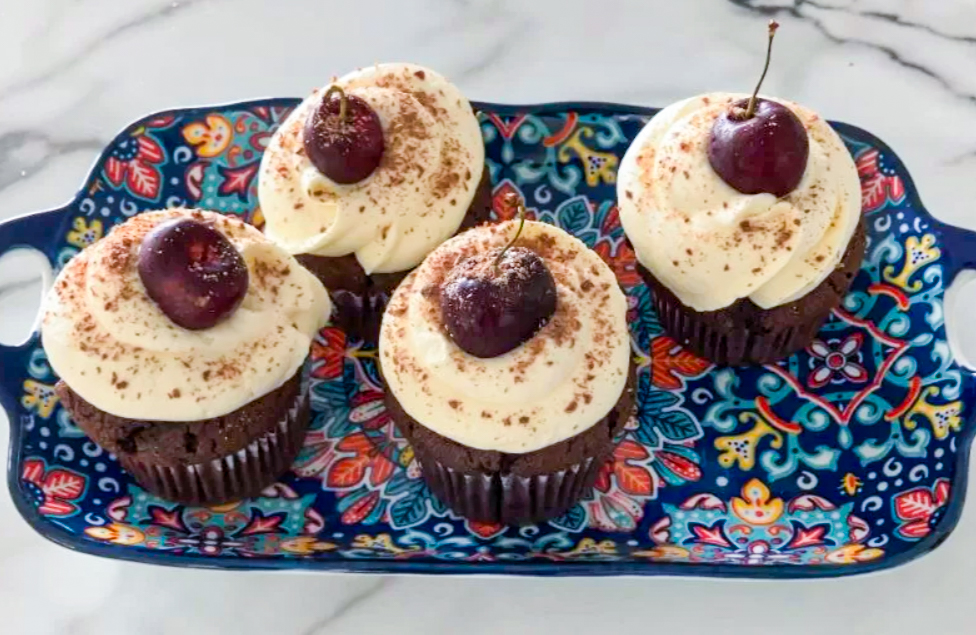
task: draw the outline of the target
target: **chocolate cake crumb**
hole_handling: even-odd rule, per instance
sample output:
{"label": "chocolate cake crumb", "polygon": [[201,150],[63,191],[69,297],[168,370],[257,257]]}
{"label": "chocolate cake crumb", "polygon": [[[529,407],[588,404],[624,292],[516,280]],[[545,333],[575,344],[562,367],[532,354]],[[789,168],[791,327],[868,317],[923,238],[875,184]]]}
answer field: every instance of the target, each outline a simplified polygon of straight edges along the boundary
{"label": "chocolate cake crumb", "polygon": [[414,73],[414,75],[419,79],[424,80],[425,78],[425,73],[423,70],[419,70]]}
{"label": "chocolate cake crumb", "polygon": [[451,408],[456,410],[459,409],[461,405],[460,401],[451,399],[453,400],[448,400],[448,403]]}
{"label": "chocolate cake crumb", "polygon": [[171,399],[177,399],[181,397],[181,393],[180,389],[176,388],[175,388],[166,395]]}
{"label": "chocolate cake crumb", "polygon": [[574,400],[569,404],[566,407],[564,411],[567,413],[571,413],[575,411],[578,407],[578,403]]}

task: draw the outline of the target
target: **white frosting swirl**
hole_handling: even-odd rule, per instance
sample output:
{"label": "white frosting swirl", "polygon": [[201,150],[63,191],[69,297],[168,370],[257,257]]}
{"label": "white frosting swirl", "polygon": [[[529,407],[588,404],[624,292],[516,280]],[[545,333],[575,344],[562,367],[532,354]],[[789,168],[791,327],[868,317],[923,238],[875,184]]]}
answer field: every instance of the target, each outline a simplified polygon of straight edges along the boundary
{"label": "white frosting swirl", "polygon": [[791,109],[805,126],[809,139],[809,159],[798,188],[779,200],[772,194],[744,195],[725,183],[710,165],[706,151],[713,122],[732,102],[748,96],[732,94],[710,94],[694,97],[669,106],[656,115],[638,135],[624,157],[619,170],[617,191],[621,221],[640,262],[686,305],[697,311],[719,310],[746,296],[761,308],[771,308],[797,300],[818,286],[838,265],[859,222],[861,211],[860,185],[856,168],[841,139],[826,121],[812,111],[789,101],[775,100]]}
{"label": "white frosting swirl", "polygon": [[409,64],[381,64],[351,73],[333,83],[362,99],[376,111],[384,132],[385,150],[379,167],[363,181],[347,185],[335,183],[320,172],[305,155],[303,145],[304,124],[310,111],[320,103],[323,91],[317,90],[295,109],[272,138],[261,165],[259,184],[260,205],[265,217],[267,235],[291,253],[335,257],[354,253],[367,273],[391,273],[412,269],[434,248],[457,231],[473,199],[484,168],[484,148],[479,125],[469,102],[453,84],[432,70]]}
{"label": "white frosting swirl", "polygon": [[[41,338],[51,366],[75,393],[103,411],[121,417],[162,421],[187,422],[225,415],[277,389],[300,370],[314,336],[327,320],[332,308],[326,290],[316,278],[254,228],[237,219],[210,212],[175,209],[141,214],[114,228],[110,234],[72,259],[61,271],[45,301]],[[189,217],[212,226],[226,236],[245,259],[249,274],[249,289],[238,310],[210,329],[190,331],[175,325],[148,296],[137,269],[137,255],[144,236],[159,223],[176,217]]]}
{"label": "white frosting swirl", "polygon": [[444,330],[438,296],[441,283],[456,263],[471,255],[502,247],[516,230],[514,221],[467,231],[441,245],[398,287],[384,315],[379,345],[380,361],[386,384],[408,415],[436,433],[472,448],[526,454],[584,432],[606,416],[619,400],[627,382],[630,359],[630,341],[626,319],[627,301],[609,267],[580,241],[552,225],[528,221],[517,244],[536,252],[549,268],[557,287],[557,312],[532,339],[500,357],[479,359],[458,348]]}

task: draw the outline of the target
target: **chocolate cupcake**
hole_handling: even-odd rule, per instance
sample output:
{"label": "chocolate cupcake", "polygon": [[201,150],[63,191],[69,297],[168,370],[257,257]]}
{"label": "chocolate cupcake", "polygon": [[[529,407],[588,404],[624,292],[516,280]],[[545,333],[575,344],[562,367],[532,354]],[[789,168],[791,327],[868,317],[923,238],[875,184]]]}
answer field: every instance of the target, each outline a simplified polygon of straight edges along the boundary
{"label": "chocolate cupcake", "polygon": [[195,210],[168,210],[137,215],[67,263],[45,301],[41,338],[49,361],[60,379],[55,390],[79,427],[96,443],[113,454],[142,487],[164,498],[191,504],[217,504],[257,494],[285,472],[300,448],[308,423],[308,399],[301,374],[311,341],[332,310],[328,294],[317,279],[255,229],[234,218]]}
{"label": "chocolate cupcake", "polygon": [[439,247],[397,288],[384,315],[379,343],[380,365],[386,384],[386,400],[392,418],[412,445],[430,490],[457,513],[482,522],[520,523],[535,522],[561,515],[590,489],[603,462],[611,455],[615,440],[634,413],[635,397],[625,298],[612,273],[598,255],[568,233],[545,223],[526,222],[519,238],[506,248],[517,232],[517,221],[468,230]]}
{"label": "chocolate cupcake", "polygon": [[679,102],[659,112],[637,136],[620,165],[617,190],[621,221],[639,262],[638,269],[653,294],[653,303],[667,332],[681,343],[712,362],[725,365],[759,364],[777,361],[807,346],[834,308],[838,307],[859,269],[867,243],[861,221],[860,186],[855,164],[837,133],[819,115],[792,102],[758,96],[751,107],[749,95],[707,94]]}
{"label": "chocolate cupcake", "polygon": [[354,336],[375,344],[384,305],[397,285],[431,250],[461,229],[488,221],[491,209],[491,190],[479,125],[469,102],[453,84],[432,70],[409,64],[381,64],[352,73],[313,93],[294,110],[271,139],[260,169],[259,197],[268,236],[308,267],[329,289],[337,308],[336,322]]}

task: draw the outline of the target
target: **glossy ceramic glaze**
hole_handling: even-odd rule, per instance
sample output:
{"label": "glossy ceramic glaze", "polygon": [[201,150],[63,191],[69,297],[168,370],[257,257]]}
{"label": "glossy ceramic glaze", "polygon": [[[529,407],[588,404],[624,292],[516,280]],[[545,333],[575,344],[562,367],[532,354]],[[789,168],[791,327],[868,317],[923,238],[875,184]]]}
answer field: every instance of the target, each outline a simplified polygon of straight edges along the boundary
{"label": "glossy ceramic glaze", "polygon": [[[943,301],[948,284],[976,259],[976,235],[938,223],[923,208],[905,167],[883,143],[860,129],[836,123],[859,167],[869,240],[866,259],[852,290],[808,350],[774,366],[721,370],[681,350],[660,328],[622,232],[614,203],[616,168],[629,143],[654,110],[605,104],[479,105],[496,202],[512,190],[525,197],[531,217],[557,224],[585,241],[611,265],[629,295],[634,354],[639,366],[640,410],[591,492],[565,516],[535,527],[481,525],[454,516],[429,494],[410,449],[385,415],[374,353],[331,327],[321,331],[311,355],[313,426],[291,474],[259,498],[217,508],[190,508],[156,499],[133,484],[114,461],[79,432],[52,392],[55,380],[36,335],[20,347],[0,349],[0,397],[13,425],[8,485],[20,512],[40,533],[70,548],[105,556],[181,566],[411,572],[564,575],[666,574],[771,577],[834,576],[896,566],[933,548],[953,529],[963,501],[976,379],[956,361],[947,342]],[[255,177],[266,140],[298,100],[277,99],[159,113],[127,127],[103,153],[76,199],[62,209],[25,216],[0,225],[0,255],[19,246],[40,250],[56,269],[114,225],[143,210],[176,205],[197,206],[238,215],[260,226]]]}

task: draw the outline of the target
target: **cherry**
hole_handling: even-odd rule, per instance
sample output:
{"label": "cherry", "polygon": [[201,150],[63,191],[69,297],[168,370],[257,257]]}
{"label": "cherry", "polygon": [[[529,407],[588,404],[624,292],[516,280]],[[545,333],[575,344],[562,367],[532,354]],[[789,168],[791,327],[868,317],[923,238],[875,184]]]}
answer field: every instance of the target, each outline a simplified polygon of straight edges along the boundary
{"label": "cherry", "polygon": [[338,85],[333,85],[325,93],[319,105],[310,112],[305,123],[303,135],[303,145],[310,162],[325,176],[337,183],[348,184],[359,182],[369,176],[379,166],[385,146],[381,123],[375,111],[361,98],[345,93]]}
{"label": "cherry", "polygon": [[516,348],[531,337],[546,324],[555,312],[557,299],[555,283],[543,260],[535,253],[523,247],[513,247],[524,226],[525,208],[519,205],[520,223],[513,239],[503,248],[476,254],[458,263],[445,279],[440,290],[440,306],[445,327],[452,340],[462,349],[475,357],[488,358],[500,356]]}
{"label": "cherry", "polygon": [[166,316],[177,325],[190,330],[200,330],[214,326],[231,315],[245,297],[249,283],[248,269],[243,257],[224,235],[209,225],[187,218],[178,218],[159,224],[147,234],[138,253],[138,272],[149,296]]}
{"label": "cherry", "polygon": [[709,141],[708,156],[711,166],[728,185],[745,194],[769,193],[779,197],[785,196],[797,187],[805,171],[809,153],[808,135],[802,123],[790,109],[779,103],[757,97],[770,63],[772,43],[778,24],[770,20],[765,68],[750,99],[736,102],[714,122]]}

